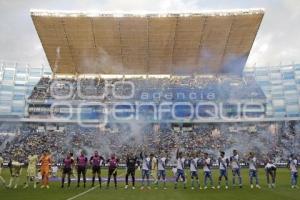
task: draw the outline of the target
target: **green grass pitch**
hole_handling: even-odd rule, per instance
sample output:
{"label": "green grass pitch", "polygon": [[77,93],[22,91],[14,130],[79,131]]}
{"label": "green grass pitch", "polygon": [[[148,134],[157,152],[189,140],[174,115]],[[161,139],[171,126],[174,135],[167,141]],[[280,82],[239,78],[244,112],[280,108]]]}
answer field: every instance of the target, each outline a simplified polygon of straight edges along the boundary
{"label": "green grass pitch", "polygon": [[[118,183],[118,189],[116,190],[112,187],[109,189],[101,189],[97,188],[91,189],[89,181],[86,188],[77,188],[75,182],[72,182],[71,187],[62,189],[60,187],[60,182],[50,182],[50,189],[34,189],[31,187],[23,190],[23,184],[25,181],[26,170],[23,170],[18,189],[7,189],[0,185],[0,200],[67,200],[79,194],[83,194],[73,199],[80,200],[94,200],[98,199],[113,200],[128,200],[132,199],[153,200],[163,200],[167,199],[174,200],[188,200],[192,199],[211,200],[287,200],[300,200],[300,189],[291,189],[290,184],[290,172],[286,169],[277,169],[277,181],[275,189],[269,189],[266,184],[265,172],[261,168],[259,172],[259,177],[262,189],[250,189],[247,169],[242,169],[243,182],[243,188],[241,189],[237,187],[230,187],[228,190],[223,189],[192,190],[190,188],[190,179],[188,178],[188,189],[183,189],[180,182],[178,189],[174,191],[174,183],[168,182],[167,184],[168,190],[159,189],[155,189],[153,185],[151,190],[139,190],[140,182],[136,182],[136,190],[129,189],[127,190],[124,189],[124,182]],[[9,178],[8,170],[4,169],[2,175],[8,182]],[[117,172],[120,178],[124,178],[125,170],[121,169]],[[213,174],[215,185],[217,182],[218,170],[214,170]],[[203,186],[203,174],[200,170],[200,181]],[[106,177],[107,169],[102,169],[102,176]],[[136,171],[137,178],[140,178],[140,171]],[[172,173],[170,169],[167,176],[172,177]],[[231,186],[231,174],[229,171],[229,182]],[[90,171],[88,173],[88,177],[92,177]]]}

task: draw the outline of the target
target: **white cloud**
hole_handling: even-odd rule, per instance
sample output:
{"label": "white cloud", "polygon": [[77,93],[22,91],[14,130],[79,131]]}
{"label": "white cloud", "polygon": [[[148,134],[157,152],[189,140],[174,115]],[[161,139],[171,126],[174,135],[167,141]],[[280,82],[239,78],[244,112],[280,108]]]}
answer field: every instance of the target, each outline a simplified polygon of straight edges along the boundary
{"label": "white cloud", "polygon": [[167,10],[191,10],[197,8],[197,0],[186,1],[182,0],[161,0],[159,4],[159,9],[162,10],[166,11]]}

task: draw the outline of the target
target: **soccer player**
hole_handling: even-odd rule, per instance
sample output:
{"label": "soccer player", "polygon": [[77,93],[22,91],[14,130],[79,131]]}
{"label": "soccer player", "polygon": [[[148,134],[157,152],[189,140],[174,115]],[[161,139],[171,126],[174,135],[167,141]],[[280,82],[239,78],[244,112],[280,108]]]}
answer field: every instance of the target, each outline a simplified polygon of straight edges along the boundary
{"label": "soccer player", "polygon": [[151,189],[150,184],[150,157],[146,154],[143,152],[140,153],[140,158],[142,162],[142,183],[141,190],[145,189],[144,188],[144,183],[146,177],[147,180],[147,185],[148,189]]}
{"label": "soccer player", "polygon": [[157,159],[152,152],[150,155],[150,174],[153,179],[154,179],[154,182],[156,185],[157,181]]}
{"label": "soccer player", "polygon": [[218,189],[222,188],[221,187],[221,182],[223,177],[225,178],[225,182],[226,184],[225,189],[228,189],[228,175],[227,170],[229,165],[229,161],[225,156],[225,152],[223,151],[220,152],[220,157],[218,158],[218,162],[220,173],[218,180]]}
{"label": "soccer player", "polygon": [[86,171],[88,162],[88,158],[85,156],[83,150],[82,152],[81,150],[79,158],[78,156],[77,159],[77,187],[80,187],[80,183],[81,173],[83,177],[84,189],[86,186]]}
{"label": "soccer player", "polygon": [[12,188],[13,184],[14,185],[14,189],[17,189],[20,175],[21,175],[22,169],[21,162],[19,162],[18,155],[16,155],[13,160],[10,160],[8,165],[10,170],[11,177],[8,186],[7,184],[7,188]]}
{"label": "soccer player", "polygon": [[194,152],[193,152],[190,159],[189,158],[190,171],[192,183],[190,184],[192,185],[191,189],[194,190],[194,183],[196,179],[197,184],[197,188],[202,189],[200,186],[199,178],[198,173],[198,164],[200,159],[198,158]]}
{"label": "soccer player", "polygon": [[299,188],[297,184],[298,176],[298,169],[297,171],[298,162],[297,157],[292,154],[289,159],[288,165],[290,169],[291,173],[291,185],[292,189],[297,188],[297,189]]}
{"label": "soccer player", "polygon": [[74,164],[74,160],[73,160],[71,155],[69,152],[66,157],[63,161],[63,166],[62,177],[61,188],[64,188],[65,178],[66,174],[67,175],[68,183],[68,187],[70,187],[71,181],[72,167]]}
{"label": "soccer player", "polygon": [[158,171],[158,177],[157,175],[158,180],[156,184],[157,184],[157,188],[159,186],[159,182],[162,178],[163,183],[163,187],[166,191],[167,187],[166,189],[166,170],[167,158],[162,155],[160,155],[160,157],[159,155],[157,159]]}
{"label": "soccer player", "polygon": [[90,164],[92,167],[92,187],[94,187],[95,179],[96,174],[97,174],[100,188],[101,188],[102,183],[101,176],[101,166],[102,166],[104,162],[104,158],[103,157],[99,155],[98,151],[94,151],[94,155],[90,158]]}
{"label": "soccer player", "polygon": [[109,187],[111,176],[113,176],[114,180],[115,189],[117,189],[117,171],[119,160],[120,159],[116,158],[115,154],[112,154],[110,158],[110,159],[107,160],[108,166],[108,175],[107,184],[106,188],[108,189]]}
{"label": "soccer player", "polygon": [[[75,178],[76,178],[75,168],[75,164],[71,165],[73,166],[72,167],[72,168],[71,176]],[[75,160],[74,155],[71,151],[70,154],[71,158],[73,161],[75,163]]]}
{"label": "soccer player", "polygon": [[48,190],[49,188],[49,174],[52,161],[51,156],[49,155],[47,150],[44,150],[42,155],[40,159],[39,160],[39,161],[41,165],[40,169],[42,177],[42,183],[41,188],[45,188],[45,186]]}
{"label": "soccer player", "polygon": [[233,178],[232,179],[233,186],[235,186],[236,176],[238,177],[239,183],[239,187],[242,188],[242,179],[240,171],[240,169],[239,156],[237,150],[233,150],[233,154],[230,158],[231,165]]}
{"label": "soccer player", "polygon": [[24,188],[28,188],[29,186],[30,180],[32,179],[34,184],[33,186],[35,190],[36,186],[36,167],[38,160],[38,156],[33,154],[32,152],[31,155],[28,156],[28,160],[27,177],[26,183],[24,187]]}
{"label": "soccer player", "polygon": [[186,179],[184,169],[185,162],[185,158],[183,157],[183,153],[178,151],[180,150],[178,149],[177,148],[176,157],[177,162],[176,169],[177,169],[176,176],[175,184],[174,188],[177,189],[177,185],[180,177],[181,178],[182,178],[184,189],[186,189]]}
{"label": "soccer player", "polygon": [[135,174],[136,168],[138,164],[138,159],[137,157],[132,154],[134,153],[129,153],[127,156],[126,161],[126,165],[127,171],[126,169],[125,183],[126,181],[125,189],[129,188],[128,187],[128,179],[129,175],[131,176],[132,180],[132,189],[135,189]]}
{"label": "soccer player", "polygon": [[5,181],[1,174],[2,173],[2,169],[4,161],[4,159],[2,157],[2,153],[0,153],[0,182],[4,185],[5,185]]}
{"label": "soccer player", "polygon": [[212,189],[215,189],[214,184],[213,186],[212,172],[211,173],[212,161],[210,157],[209,159],[208,153],[204,153],[203,165],[204,177],[204,189],[207,189],[207,182],[208,178],[210,180],[210,184]]}
{"label": "soccer player", "polygon": [[[267,179],[267,183],[269,188],[275,188],[276,176],[276,167],[272,160],[268,158],[265,166],[265,170]],[[270,178],[271,176],[271,180],[270,182]]]}
{"label": "soccer player", "polygon": [[257,160],[253,152],[250,152],[248,159],[249,169],[250,182],[251,188],[252,189],[254,188],[253,183],[253,178],[255,178],[256,184],[256,188],[260,189],[258,176],[257,169],[256,164],[257,166]]}

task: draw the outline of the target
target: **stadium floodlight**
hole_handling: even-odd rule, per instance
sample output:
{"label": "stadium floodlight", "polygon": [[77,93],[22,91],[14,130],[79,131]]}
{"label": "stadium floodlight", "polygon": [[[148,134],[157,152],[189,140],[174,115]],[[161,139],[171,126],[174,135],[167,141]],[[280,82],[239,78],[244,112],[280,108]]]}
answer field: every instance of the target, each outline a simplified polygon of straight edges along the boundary
{"label": "stadium floodlight", "polygon": [[145,17],[152,16],[167,17],[175,16],[173,17],[182,16],[180,17],[201,16],[203,15],[208,16],[224,16],[245,15],[260,14],[264,14],[265,9],[261,8],[253,8],[249,9],[235,9],[213,10],[178,10],[158,11],[136,10],[128,12],[120,10],[111,11],[89,10],[85,11],[79,10],[52,10],[34,9],[30,9],[31,16],[42,16],[65,17],[99,17],[103,16],[120,17],[132,17],[136,16]]}

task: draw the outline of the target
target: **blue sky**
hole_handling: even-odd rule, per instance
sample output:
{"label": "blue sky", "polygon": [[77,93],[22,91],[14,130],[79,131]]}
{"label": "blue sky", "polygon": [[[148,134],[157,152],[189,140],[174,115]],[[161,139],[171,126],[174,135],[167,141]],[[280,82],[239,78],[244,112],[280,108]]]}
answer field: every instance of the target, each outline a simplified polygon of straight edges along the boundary
{"label": "blue sky", "polygon": [[108,10],[112,11],[117,10],[127,11],[142,10],[157,11],[180,10],[214,10],[244,8],[265,8],[266,14],[251,52],[247,65],[251,66],[256,63],[258,66],[263,65],[289,64],[293,62],[300,63],[300,0],[47,0],[0,0],[0,60],[16,61],[20,61],[35,65],[47,63],[42,47],[32,22],[29,11],[31,8],[38,9],[77,10]]}

